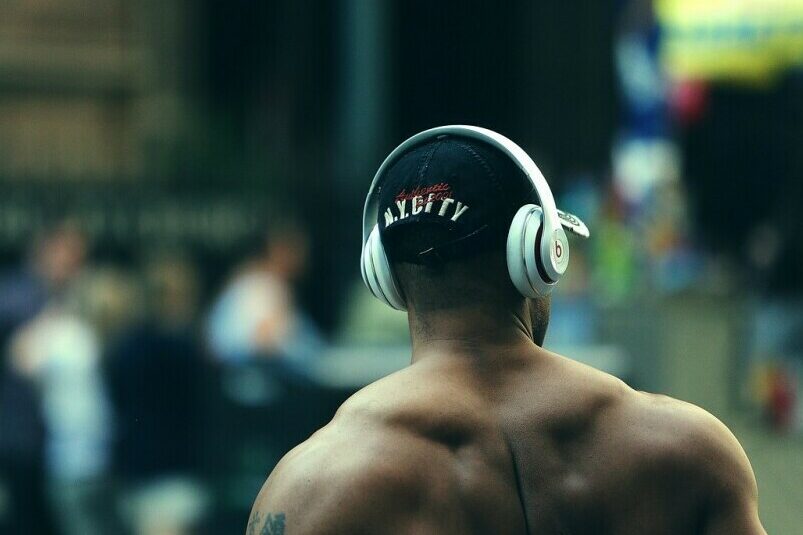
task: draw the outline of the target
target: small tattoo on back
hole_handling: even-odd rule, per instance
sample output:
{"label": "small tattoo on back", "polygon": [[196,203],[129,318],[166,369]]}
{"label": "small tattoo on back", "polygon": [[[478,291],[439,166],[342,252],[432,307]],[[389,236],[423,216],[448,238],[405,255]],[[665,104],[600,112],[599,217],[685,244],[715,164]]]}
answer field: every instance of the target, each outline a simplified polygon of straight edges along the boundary
{"label": "small tattoo on back", "polygon": [[285,535],[285,513],[270,513],[263,515],[259,512],[255,512],[250,518],[247,529],[247,535]]}

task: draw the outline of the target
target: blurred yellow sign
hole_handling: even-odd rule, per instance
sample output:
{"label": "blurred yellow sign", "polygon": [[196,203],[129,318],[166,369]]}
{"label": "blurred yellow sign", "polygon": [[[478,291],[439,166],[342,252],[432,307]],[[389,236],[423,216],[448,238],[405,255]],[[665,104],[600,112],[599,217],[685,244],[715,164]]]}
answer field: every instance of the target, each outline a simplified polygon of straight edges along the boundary
{"label": "blurred yellow sign", "polygon": [[654,0],[656,15],[661,28],[661,60],[671,75],[684,78],[707,79],[727,79],[760,82],[769,81],[786,69],[803,67],[803,0]]}

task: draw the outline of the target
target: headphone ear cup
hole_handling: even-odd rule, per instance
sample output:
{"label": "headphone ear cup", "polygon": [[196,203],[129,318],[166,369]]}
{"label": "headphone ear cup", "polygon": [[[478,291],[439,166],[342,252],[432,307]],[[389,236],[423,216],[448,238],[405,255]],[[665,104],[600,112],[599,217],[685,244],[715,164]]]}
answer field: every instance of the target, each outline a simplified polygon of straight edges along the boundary
{"label": "headphone ear cup", "polygon": [[529,204],[521,207],[512,220],[507,242],[507,264],[511,280],[520,293],[526,297],[533,298],[549,295],[555,283],[545,278],[539,265],[541,258],[541,247],[543,220],[543,211],[538,205]]}
{"label": "headphone ear cup", "polygon": [[543,211],[540,207],[533,205],[529,218],[525,221],[524,238],[524,247],[523,256],[525,263],[528,280],[531,286],[535,291],[538,296],[546,296],[550,294],[555,282],[549,279],[542,264],[542,241],[545,239],[543,235],[544,228],[543,221]]}
{"label": "headphone ear cup", "polygon": [[384,301],[394,309],[402,311],[406,309],[405,304],[391,268],[379,234],[378,226],[375,226],[368,241],[372,240],[372,258],[377,282],[384,296]]}
{"label": "headphone ear cup", "polygon": [[513,219],[508,234],[506,253],[508,270],[512,283],[520,293],[526,297],[536,298],[538,294],[530,282],[525,261],[525,235],[528,221],[531,215],[532,211],[536,206],[532,204],[528,204],[523,206],[518,210]]}

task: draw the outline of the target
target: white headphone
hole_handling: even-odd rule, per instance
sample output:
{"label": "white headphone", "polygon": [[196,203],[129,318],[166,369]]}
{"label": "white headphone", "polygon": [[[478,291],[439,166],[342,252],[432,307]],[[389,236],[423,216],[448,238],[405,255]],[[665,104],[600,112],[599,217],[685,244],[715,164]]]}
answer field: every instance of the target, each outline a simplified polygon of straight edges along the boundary
{"label": "white headphone", "polygon": [[532,182],[541,206],[526,204],[519,209],[512,220],[507,239],[506,254],[508,270],[512,282],[522,295],[532,298],[548,295],[567,269],[569,258],[569,244],[561,223],[552,193],[542,173],[524,150],[503,135],[481,127],[462,125],[452,125],[428,129],[409,138],[390,153],[378,170],[373,180],[364,206],[361,263],[362,279],[373,295],[395,309],[406,310],[405,303],[385,252],[376,222],[379,197],[376,190],[385,172],[398,158],[412,147],[440,136],[453,135],[478,139],[500,150],[511,158]]}

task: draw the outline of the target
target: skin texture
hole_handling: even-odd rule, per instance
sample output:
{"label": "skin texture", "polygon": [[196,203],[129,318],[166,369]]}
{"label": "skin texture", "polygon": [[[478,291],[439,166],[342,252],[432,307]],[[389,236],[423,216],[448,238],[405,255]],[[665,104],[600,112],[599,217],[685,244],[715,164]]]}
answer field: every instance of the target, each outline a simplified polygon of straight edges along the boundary
{"label": "skin texture", "polygon": [[331,422],[285,456],[267,480],[255,502],[247,534],[402,534],[435,533],[474,534],[648,534],[756,535],[765,533],[758,518],[756,484],[749,462],[737,440],[721,422],[698,407],[662,396],[634,391],[618,379],[538,347],[548,318],[548,301],[527,301],[517,296],[503,277],[485,276],[474,285],[464,277],[460,297],[439,299],[437,293],[456,291],[442,275],[453,281],[458,273],[435,274],[423,280],[400,265],[398,273],[407,299],[413,345],[412,365],[365,388],[344,403]]}

